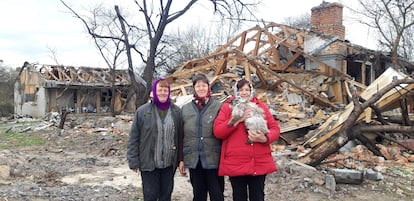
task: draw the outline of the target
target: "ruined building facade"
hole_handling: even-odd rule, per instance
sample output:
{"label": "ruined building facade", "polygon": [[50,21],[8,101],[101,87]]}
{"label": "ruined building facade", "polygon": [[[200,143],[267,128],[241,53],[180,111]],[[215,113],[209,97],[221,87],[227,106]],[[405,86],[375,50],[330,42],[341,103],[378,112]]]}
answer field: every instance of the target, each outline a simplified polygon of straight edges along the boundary
{"label": "ruined building facade", "polygon": [[134,112],[135,108],[134,101],[129,101],[134,99],[135,96],[130,83],[129,77],[126,70],[117,70],[112,72],[107,69],[80,67],[77,68],[73,67],[42,65],[34,65],[28,64],[23,67],[15,84],[14,103],[15,101],[15,113],[19,115],[27,115],[35,117],[42,117],[46,114],[52,112],[59,112],[66,111],[78,114],[118,114],[124,111]]}

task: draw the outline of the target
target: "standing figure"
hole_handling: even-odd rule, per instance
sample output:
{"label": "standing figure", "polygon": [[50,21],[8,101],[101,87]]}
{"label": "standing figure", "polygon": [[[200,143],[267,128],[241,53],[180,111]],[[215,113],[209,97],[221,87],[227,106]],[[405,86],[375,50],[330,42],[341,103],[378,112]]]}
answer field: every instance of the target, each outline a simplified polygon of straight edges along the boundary
{"label": "standing figure", "polygon": [[218,168],[220,156],[221,141],[214,136],[213,131],[213,123],[222,104],[210,97],[210,89],[209,82],[206,76],[202,74],[198,74],[193,77],[192,81],[194,92],[194,97],[193,101],[183,106],[182,110],[184,127],[183,144],[183,156],[180,158],[179,169],[182,175],[186,174],[185,168],[188,168],[190,173],[190,179],[193,189],[193,201],[207,201],[207,193],[212,201],[224,201],[223,193],[224,189],[224,177],[218,175]]}
{"label": "standing figure", "polygon": [[[271,154],[270,144],[278,139],[280,135],[280,130],[278,122],[272,116],[267,106],[254,97],[254,90],[249,81],[245,79],[240,79],[235,86],[235,96],[230,97],[222,106],[218,115],[214,123],[214,133],[216,137],[223,140],[220,160],[219,173],[220,176],[229,176],[233,192],[233,201],[265,201],[264,190],[266,175],[278,170]],[[254,115],[251,107],[246,107],[241,118],[232,122],[232,103],[241,103],[244,102],[250,102],[255,104],[263,110],[268,131],[267,133],[261,132],[267,128],[250,130],[246,127],[245,120]]]}
{"label": "standing figure", "polygon": [[159,79],[154,82],[152,89],[153,100],[139,107],[135,113],[134,119],[129,136],[127,156],[129,167],[133,171],[141,173],[144,201],[170,201],[173,189],[173,179],[178,163],[178,157],[179,137],[182,132],[182,116],[180,108],[174,104],[171,104],[170,97],[170,84],[164,79]]}

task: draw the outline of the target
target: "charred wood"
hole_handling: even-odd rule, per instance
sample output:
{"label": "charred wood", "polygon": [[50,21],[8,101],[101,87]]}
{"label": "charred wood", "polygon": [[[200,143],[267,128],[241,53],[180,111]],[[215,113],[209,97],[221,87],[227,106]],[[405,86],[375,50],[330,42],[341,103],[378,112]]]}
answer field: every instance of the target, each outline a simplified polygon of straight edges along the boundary
{"label": "charred wood", "polygon": [[364,110],[372,105],[380,99],[386,93],[392,89],[404,83],[414,83],[414,80],[407,78],[403,79],[395,79],[388,85],[381,89],[367,100],[361,103],[358,96],[355,91],[352,98],[354,106],[353,110],[347,120],[343,123],[341,128],[337,133],[327,140],[323,142],[309,152],[305,157],[300,161],[313,166],[317,165],[328,156],[336,152],[349,141],[349,134],[354,126],[359,117],[364,111]]}

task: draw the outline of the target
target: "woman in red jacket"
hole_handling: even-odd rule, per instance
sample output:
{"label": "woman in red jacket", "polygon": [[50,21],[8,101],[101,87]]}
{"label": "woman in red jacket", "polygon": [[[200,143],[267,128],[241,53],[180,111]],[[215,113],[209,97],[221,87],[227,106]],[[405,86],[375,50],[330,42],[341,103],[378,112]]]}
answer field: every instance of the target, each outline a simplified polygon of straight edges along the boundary
{"label": "woman in red jacket", "polygon": [[[217,138],[222,139],[222,146],[219,170],[219,176],[229,176],[233,191],[233,201],[247,201],[249,196],[250,201],[264,201],[264,188],[266,175],[278,170],[271,154],[270,144],[278,139],[280,134],[280,130],[278,122],[274,119],[266,105],[261,102],[253,95],[254,90],[249,81],[245,79],[241,79],[236,83],[235,90],[235,96],[230,97],[222,106],[216,119],[213,127],[214,133]],[[252,102],[263,109],[269,132],[264,134],[260,131],[248,131],[244,122],[245,119],[252,115],[250,109],[245,110],[241,119],[237,120],[233,125],[229,126],[232,116],[232,111],[233,103],[247,102],[248,101]]]}

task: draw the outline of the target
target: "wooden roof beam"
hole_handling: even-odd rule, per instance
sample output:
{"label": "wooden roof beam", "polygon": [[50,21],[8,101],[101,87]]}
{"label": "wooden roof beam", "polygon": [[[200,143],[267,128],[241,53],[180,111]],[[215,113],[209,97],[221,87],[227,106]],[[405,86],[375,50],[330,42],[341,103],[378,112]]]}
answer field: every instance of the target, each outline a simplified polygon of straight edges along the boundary
{"label": "wooden roof beam", "polygon": [[261,29],[260,28],[259,26],[255,26],[255,27],[249,29],[243,32],[237,36],[230,40],[230,41],[223,45],[214,52],[213,54],[216,53],[224,51],[226,51],[229,46],[234,45],[234,44],[237,40],[243,37],[243,35],[244,35],[253,30]]}
{"label": "wooden roof beam", "polygon": [[227,63],[227,56],[221,60],[220,61],[217,68],[215,70],[214,75],[219,75],[220,73],[224,73],[226,71]]}
{"label": "wooden roof beam", "polygon": [[[265,32],[265,33],[268,37],[268,41],[270,44],[270,49],[271,55],[272,55],[274,59],[273,60],[276,65],[277,68],[281,68],[281,63],[278,50],[276,48],[275,40],[272,40],[275,38],[273,38],[271,33],[269,32]],[[269,57],[268,59],[270,59],[270,54]]]}
{"label": "wooden roof beam", "polygon": [[298,57],[302,54],[299,52],[297,52],[293,55],[294,56],[290,58],[287,63],[286,62],[282,68],[282,71],[285,71]]}
{"label": "wooden roof beam", "polygon": [[335,105],[325,98],[323,98],[308,91],[302,88],[294,83],[284,79],[272,70],[266,67],[265,65],[261,64],[254,60],[246,57],[246,58],[255,64],[255,66],[260,67],[260,69],[265,71],[270,74],[276,77],[280,80],[282,80],[287,83],[303,92],[304,93],[310,96],[326,105],[336,109],[338,109],[338,106]]}
{"label": "wooden roof beam", "polygon": [[253,52],[253,56],[257,56],[258,55],[258,51],[260,46],[261,34],[263,32],[259,31],[255,34],[256,39],[255,42],[255,47]]}
{"label": "wooden roof beam", "polygon": [[247,32],[243,32],[240,38],[241,42],[240,40],[240,44],[238,48],[239,50],[243,51],[244,48],[246,43],[246,38]]}
{"label": "wooden roof beam", "polygon": [[[210,63],[203,65],[192,68],[182,72],[179,72],[172,74],[166,78],[172,79],[173,78],[179,77],[183,77],[190,74],[191,73],[195,72],[199,72],[204,69],[205,69],[215,66],[213,65],[217,65],[218,62],[221,62],[219,61],[215,61],[217,62]],[[223,58],[222,60],[224,60]]]}

